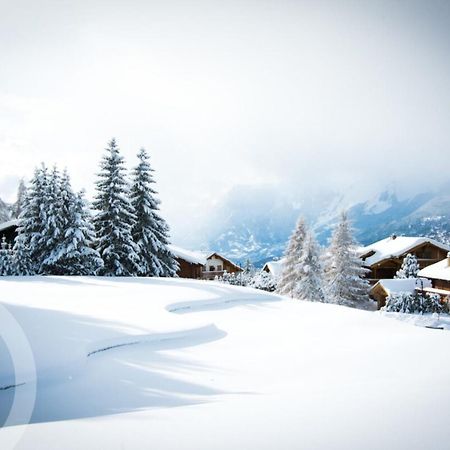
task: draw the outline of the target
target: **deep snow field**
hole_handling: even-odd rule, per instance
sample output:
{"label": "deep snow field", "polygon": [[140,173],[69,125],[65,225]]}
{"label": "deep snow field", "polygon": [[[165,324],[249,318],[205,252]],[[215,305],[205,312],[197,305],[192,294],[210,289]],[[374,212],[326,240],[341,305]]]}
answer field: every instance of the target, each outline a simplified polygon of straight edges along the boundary
{"label": "deep snow field", "polygon": [[295,301],[246,288],[238,288],[211,282],[176,279],[117,279],[94,277],[52,277],[6,278],[0,280],[0,411],[0,449],[55,450],[106,449],[204,450],[375,449],[450,449],[450,332],[415,326],[378,313],[325,304]]}

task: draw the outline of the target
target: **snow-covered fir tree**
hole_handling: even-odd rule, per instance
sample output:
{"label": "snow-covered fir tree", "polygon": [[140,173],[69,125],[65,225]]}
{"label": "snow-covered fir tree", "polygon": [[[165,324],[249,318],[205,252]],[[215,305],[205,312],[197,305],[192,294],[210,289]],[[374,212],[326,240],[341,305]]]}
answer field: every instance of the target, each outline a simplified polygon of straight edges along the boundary
{"label": "snow-covered fir tree", "polygon": [[13,263],[14,270],[17,275],[30,275],[39,273],[42,262],[45,256],[45,247],[42,240],[44,225],[46,222],[46,211],[44,201],[47,190],[47,168],[43,165],[39,168],[35,169],[34,175],[27,190],[22,206],[22,210],[19,219],[19,224],[17,230],[17,235],[15,239]]}
{"label": "snow-covered fir tree", "polygon": [[298,265],[301,255],[307,231],[305,222],[303,218],[300,218],[297,223],[296,227],[291,236],[284,256],[284,262],[282,272],[278,284],[277,290],[280,294],[294,297],[297,282],[299,278],[299,269]]}
{"label": "snow-covered fir tree", "polygon": [[20,215],[22,211],[23,205],[25,201],[26,191],[26,187],[23,179],[22,179],[19,184],[17,195],[17,199],[15,203],[12,208],[12,216],[15,218],[19,218]]}
{"label": "snow-covered fir tree", "polygon": [[247,285],[254,288],[270,292],[276,291],[277,287],[277,282],[275,278],[271,273],[267,272],[261,270],[253,275],[249,280]]}
{"label": "snow-covered fir tree", "polygon": [[137,166],[133,171],[133,177],[131,191],[131,201],[136,218],[132,231],[134,242],[139,246],[140,266],[140,274],[144,276],[175,276],[178,269],[178,265],[173,254],[168,247],[169,241],[169,230],[167,224],[158,213],[160,201],[156,197],[157,192],[151,187],[155,182],[152,175],[153,171],[149,162],[149,157],[145,149],[141,148],[137,155],[139,162]]}
{"label": "snow-covered fir tree", "polygon": [[348,218],[346,212],[342,212],[340,223],[336,227],[333,234],[330,247],[328,249],[325,268],[326,290],[326,294],[327,298],[330,302],[354,307],[363,306],[368,299],[368,282],[364,277],[367,271],[362,265],[362,261],[358,256],[351,226]]}
{"label": "snow-covered fir tree", "polygon": [[61,210],[61,177],[56,165],[47,180],[46,187],[41,205],[45,210],[45,221],[43,221],[43,226],[39,243],[43,253],[41,263],[38,272],[44,274],[61,275],[60,271],[53,256],[55,250],[61,242],[67,220],[67,215]]}
{"label": "snow-covered fir tree", "polygon": [[325,302],[325,297],[323,287],[323,271],[320,258],[320,250],[313,234],[310,230],[307,234],[298,264],[299,277],[294,292],[294,297],[303,300]]}
{"label": "snow-covered fir tree", "polygon": [[10,248],[6,240],[5,236],[2,236],[0,244],[0,276],[6,276],[14,274],[12,262],[12,253]]}
{"label": "snow-covered fir tree", "polygon": [[93,247],[95,239],[95,233],[87,203],[84,199],[83,193],[75,194],[72,189],[69,174],[65,171],[61,179],[59,199],[59,210],[61,229],[61,237],[51,250],[49,256],[43,261],[43,267],[57,275],[94,275],[103,266],[103,262],[98,252]]}
{"label": "snow-covered fir tree", "polygon": [[399,279],[412,278],[416,278],[420,269],[418,261],[416,256],[411,254],[407,254],[403,260],[401,268],[397,272],[395,278]]}
{"label": "snow-covered fir tree", "polygon": [[139,247],[134,242],[132,236],[132,228],[136,220],[129,198],[129,186],[125,177],[124,159],[120,154],[116,141],[112,139],[106,149],[106,153],[101,162],[101,168],[96,185],[97,194],[93,205],[97,212],[94,222],[97,238],[97,249],[104,262],[104,266],[99,273],[108,276],[132,276],[141,273],[139,262]]}

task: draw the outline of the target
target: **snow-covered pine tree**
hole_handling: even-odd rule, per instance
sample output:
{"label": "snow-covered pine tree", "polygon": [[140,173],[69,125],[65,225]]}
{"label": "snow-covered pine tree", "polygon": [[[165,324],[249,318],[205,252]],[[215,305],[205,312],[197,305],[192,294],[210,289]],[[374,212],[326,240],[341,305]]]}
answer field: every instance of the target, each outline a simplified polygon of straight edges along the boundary
{"label": "snow-covered pine tree", "polygon": [[12,216],[15,218],[19,218],[20,215],[22,211],[23,206],[25,199],[26,191],[26,187],[23,179],[22,178],[19,184],[16,203],[13,205],[12,210]]}
{"label": "snow-covered pine tree", "polygon": [[61,177],[56,165],[48,178],[44,200],[42,204],[45,210],[45,220],[43,223],[43,228],[40,241],[40,245],[43,250],[43,257],[39,271],[39,273],[57,275],[62,275],[54,258],[56,249],[62,239],[65,225],[67,221],[67,217],[61,209]]}
{"label": "snow-covered pine tree", "polygon": [[336,227],[333,234],[330,247],[328,248],[325,271],[326,287],[326,295],[329,302],[355,307],[362,306],[368,299],[368,282],[363,276],[368,272],[362,265],[362,261],[357,254],[356,247],[350,223],[346,211],[341,214],[341,220]]}
{"label": "snow-covered pine tree", "polygon": [[71,186],[69,174],[65,170],[61,179],[60,191],[59,210],[61,225],[61,236],[57,244],[52,250],[49,256],[43,263],[43,267],[51,267],[53,273],[59,275],[94,275],[103,266],[103,262],[98,252],[93,247],[95,238],[95,234],[90,213],[82,192],[78,194],[74,194]]}
{"label": "snow-covered pine tree", "polygon": [[14,245],[13,267],[16,275],[32,275],[38,273],[45,253],[42,244],[42,236],[44,224],[46,220],[46,214],[44,202],[47,189],[47,169],[43,164],[40,168],[36,168],[23,202]]}
{"label": "snow-covered pine tree", "polygon": [[397,272],[394,278],[401,279],[412,278],[416,278],[418,273],[420,269],[418,261],[416,256],[411,254],[407,254],[403,261],[401,268]]}
{"label": "snow-covered pine tree", "polygon": [[97,194],[93,205],[97,212],[94,222],[97,238],[97,249],[105,264],[98,274],[109,276],[134,276],[140,273],[139,256],[139,247],[134,243],[131,231],[136,219],[129,198],[129,187],[125,177],[124,159],[120,154],[116,141],[112,139],[109,143],[101,163],[101,168],[96,185]]}
{"label": "snow-covered pine tree", "polygon": [[320,259],[320,251],[317,243],[312,231],[307,233],[298,264],[299,277],[294,292],[294,297],[303,300],[325,302],[325,297],[323,287],[323,270]]}
{"label": "snow-covered pine tree", "polygon": [[2,236],[0,244],[0,276],[6,276],[11,275],[13,274],[12,269],[11,253],[7,243],[6,240],[5,236]]}
{"label": "snow-covered pine tree", "polygon": [[160,201],[155,197],[157,193],[152,187],[155,182],[152,174],[153,170],[150,165],[149,161],[149,157],[145,149],[141,148],[137,155],[139,162],[137,166],[133,171],[133,178],[131,190],[131,201],[136,218],[132,231],[134,242],[139,246],[140,264],[140,274],[144,276],[175,276],[178,269],[178,265],[174,256],[168,248],[169,240],[169,231],[166,222],[160,217],[158,213]]}
{"label": "snow-covered pine tree", "polygon": [[300,218],[297,223],[296,227],[291,236],[284,257],[284,262],[282,272],[279,280],[277,289],[278,293],[292,297],[294,296],[297,281],[299,277],[298,268],[298,263],[301,256],[303,246],[307,231],[305,222],[303,218]]}

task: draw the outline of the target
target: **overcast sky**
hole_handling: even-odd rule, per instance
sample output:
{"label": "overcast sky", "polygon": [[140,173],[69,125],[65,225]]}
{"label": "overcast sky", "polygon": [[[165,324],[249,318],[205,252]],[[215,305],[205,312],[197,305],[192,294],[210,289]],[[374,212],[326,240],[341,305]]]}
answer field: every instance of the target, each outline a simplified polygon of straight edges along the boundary
{"label": "overcast sky", "polygon": [[13,201],[19,177],[28,177],[39,161],[68,167],[76,187],[90,191],[103,149],[110,138],[115,135],[130,167],[140,146],[145,146],[151,154],[165,213],[175,229],[180,229],[187,216],[202,216],[214,200],[236,184],[270,183],[279,189],[299,190],[304,193],[313,186],[341,189],[351,185],[360,193],[375,191],[388,181],[404,187],[407,181],[420,188],[435,185],[448,175],[450,159],[450,1],[378,1],[372,0],[248,1],[56,0],[0,1],[0,198]]}

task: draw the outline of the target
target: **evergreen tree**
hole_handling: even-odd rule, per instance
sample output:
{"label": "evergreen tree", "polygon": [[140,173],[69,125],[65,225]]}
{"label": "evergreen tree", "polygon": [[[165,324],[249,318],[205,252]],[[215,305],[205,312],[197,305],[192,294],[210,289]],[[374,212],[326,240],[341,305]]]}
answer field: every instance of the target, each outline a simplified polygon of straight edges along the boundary
{"label": "evergreen tree", "polygon": [[296,286],[299,276],[298,264],[301,256],[305,238],[306,236],[306,226],[304,220],[300,218],[297,223],[296,227],[291,236],[284,257],[284,262],[282,272],[278,284],[278,292],[283,295],[287,295],[294,298]]}
{"label": "evergreen tree", "polygon": [[294,295],[297,299],[323,302],[325,301],[325,297],[322,285],[323,285],[323,271],[320,259],[320,253],[318,245],[312,232],[309,232],[305,240],[301,256],[299,260],[298,267],[299,273],[300,275],[295,288]]}
{"label": "evergreen tree", "polygon": [[12,216],[15,218],[19,218],[20,215],[22,211],[23,205],[25,201],[26,191],[26,187],[23,179],[22,178],[19,184],[16,203],[13,205],[12,210]]}
{"label": "evergreen tree", "polygon": [[106,149],[106,153],[101,162],[101,168],[96,185],[97,193],[93,206],[97,211],[94,222],[97,238],[97,249],[104,262],[104,266],[98,273],[108,276],[132,276],[140,273],[139,260],[139,247],[134,243],[131,231],[136,220],[131,203],[128,198],[129,192],[129,187],[125,177],[124,161],[115,140],[113,138]]}
{"label": "evergreen tree", "polygon": [[43,266],[51,269],[51,273],[59,275],[94,275],[103,266],[103,262],[98,252],[93,248],[95,237],[94,229],[91,220],[90,213],[82,193],[75,195],[72,190],[68,173],[65,171],[62,177],[60,188],[59,210],[61,226],[61,237],[50,253],[47,259],[44,261]]}
{"label": "evergreen tree", "polygon": [[55,266],[55,261],[52,256],[62,239],[65,226],[67,222],[67,212],[62,212],[61,201],[61,178],[57,167],[55,166],[46,184],[45,194],[42,203],[45,210],[45,218],[39,243],[43,253],[42,261],[39,269],[39,273],[46,274],[61,275],[59,268]]}
{"label": "evergreen tree", "polygon": [[335,229],[328,252],[325,271],[326,283],[326,293],[329,300],[334,303],[357,307],[368,300],[368,282],[364,277],[368,270],[362,267],[362,261],[357,254],[356,247],[347,215],[344,211],[341,216],[341,220]]}
{"label": "evergreen tree", "polygon": [[23,202],[17,230],[17,235],[15,239],[13,263],[14,270],[17,275],[30,275],[39,273],[42,261],[45,254],[45,250],[42,245],[43,241],[42,239],[44,224],[46,221],[46,213],[44,201],[47,190],[47,168],[43,165],[39,168],[35,169],[34,175],[26,194]]}
{"label": "evergreen tree", "polygon": [[134,242],[139,246],[140,266],[140,274],[144,276],[175,276],[178,269],[178,265],[174,256],[168,248],[169,240],[169,230],[167,224],[158,214],[159,206],[159,200],[155,197],[157,193],[152,187],[155,182],[152,175],[153,170],[150,165],[149,161],[149,157],[145,149],[142,148],[137,155],[139,162],[138,166],[133,170],[133,180],[131,190],[131,201],[136,218],[132,231]]}
{"label": "evergreen tree", "polygon": [[7,276],[13,274],[12,265],[12,255],[10,249],[6,240],[5,236],[2,236],[0,247],[0,276]]}
{"label": "evergreen tree", "polygon": [[403,261],[401,268],[397,272],[395,278],[399,279],[412,278],[416,278],[420,269],[418,261],[416,256],[411,254],[407,254]]}

